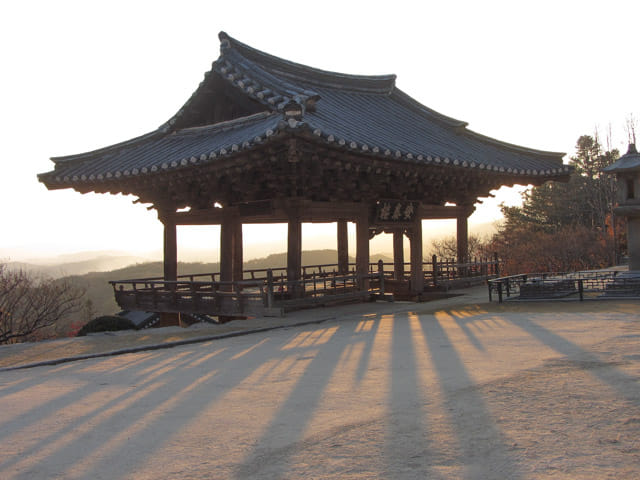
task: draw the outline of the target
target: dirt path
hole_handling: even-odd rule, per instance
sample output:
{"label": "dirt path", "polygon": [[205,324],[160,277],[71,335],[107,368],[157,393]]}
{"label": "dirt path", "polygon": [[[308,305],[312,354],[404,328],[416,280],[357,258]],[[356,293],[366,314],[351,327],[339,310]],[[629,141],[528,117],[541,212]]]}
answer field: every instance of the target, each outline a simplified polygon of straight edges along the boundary
{"label": "dirt path", "polygon": [[298,319],[326,318],[322,323],[154,351],[0,373],[0,479],[21,479],[294,478],[362,479],[366,478],[449,479],[640,478],[640,302],[488,305],[479,298],[469,297],[440,304],[387,304],[377,309],[344,307],[305,314]]}

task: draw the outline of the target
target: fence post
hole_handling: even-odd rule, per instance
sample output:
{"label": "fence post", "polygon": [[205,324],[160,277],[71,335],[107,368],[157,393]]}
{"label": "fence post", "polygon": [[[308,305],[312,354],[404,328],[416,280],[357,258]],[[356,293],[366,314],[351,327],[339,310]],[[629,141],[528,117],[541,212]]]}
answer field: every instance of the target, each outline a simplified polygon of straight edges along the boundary
{"label": "fence post", "polygon": [[497,285],[498,287],[498,295],[499,303],[502,303],[503,301],[502,284],[502,283],[500,280]]}
{"label": "fence post", "polygon": [[267,307],[272,309],[273,305],[273,300],[274,296],[273,287],[274,286],[273,279],[273,273],[271,269],[267,269]]}
{"label": "fence post", "polygon": [[192,281],[190,284],[191,297],[195,308],[197,311],[199,308],[199,303],[200,297],[197,291],[199,289],[194,285]]}
{"label": "fence post", "polygon": [[[245,299],[243,295],[242,294],[242,287],[235,279],[232,284],[232,286],[231,290],[235,295],[237,299],[236,301],[240,311],[240,313],[244,313],[245,309]],[[233,299],[233,295],[231,298]]]}
{"label": "fence post", "polygon": [[434,255],[432,255],[432,262],[433,266],[432,269],[433,279],[433,283],[434,287],[436,287],[438,283],[438,266],[437,257],[434,253]]}
{"label": "fence post", "polygon": [[384,295],[384,264],[382,259],[381,258],[378,262],[378,272],[380,288],[380,292]]}
{"label": "fence post", "polygon": [[312,274],[313,288],[313,297],[315,298],[317,295],[317,275],[315,269]]}
{"label": "fence post", "polygon": [[580,301],[583,301],[584,299],[584,292],[583,279],[578,279],[578,283],[579,297]]}

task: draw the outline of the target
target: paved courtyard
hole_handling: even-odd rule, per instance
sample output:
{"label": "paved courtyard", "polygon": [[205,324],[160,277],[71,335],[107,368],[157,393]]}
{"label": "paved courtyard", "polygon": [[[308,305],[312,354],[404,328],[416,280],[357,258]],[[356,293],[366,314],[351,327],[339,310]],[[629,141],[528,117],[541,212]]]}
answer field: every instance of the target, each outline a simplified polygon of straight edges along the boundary
{"label": "paved courtyard", "polygon": [[[0,372],[0,478],[5,479],[235,479],[326,478],[449,479],[640,478],[640,302],[487,304],[480,289],[475,294],[431,303],[363,304],[292,314],[285,320],[261,320],[253,322],[321,322],[162,349]],[[17,353],[30,360],[43,360],[43,351],[71,354],[88,340],[76,339],[28,347],[2,347],[0,357],[6,367]],[[106,342],[118,342],[119,336],[103,336]],[[121,343],[133,342],[132,337],[122,336]],[[100,336],[89,340],[99,345]]]}

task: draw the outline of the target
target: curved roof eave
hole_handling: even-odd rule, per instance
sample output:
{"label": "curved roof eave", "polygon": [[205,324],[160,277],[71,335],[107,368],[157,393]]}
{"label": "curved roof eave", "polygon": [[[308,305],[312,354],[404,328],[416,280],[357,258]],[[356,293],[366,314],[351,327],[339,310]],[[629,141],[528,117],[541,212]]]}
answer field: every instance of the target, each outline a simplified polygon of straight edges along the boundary
{"label": "curved roof eave", "polygon": [[104,147],[89,151],[65,156],[50,157],[50,160],[56,165],[68,162],[72,162],[78,160],[85,160],[89,158],[111,153],[120,149],[130,147],[164,134],[165,133],[158,129],[131,139]]}

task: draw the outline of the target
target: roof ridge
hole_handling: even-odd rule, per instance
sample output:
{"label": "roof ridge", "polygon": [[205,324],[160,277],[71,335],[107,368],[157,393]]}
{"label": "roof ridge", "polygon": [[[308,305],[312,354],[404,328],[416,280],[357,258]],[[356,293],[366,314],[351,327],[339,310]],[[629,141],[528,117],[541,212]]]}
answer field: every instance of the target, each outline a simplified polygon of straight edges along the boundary
{"label": "roof ridge", "polygon": [[402,102],[408,107],[419,113],[426,114],[431,118],[450,127],[461,128],[468,126],[468,122],[452,118],[434,110],[424,105],[407,94],[399,88],[395,88],[393,93],[398,98],[396,99]]}
{"label": "roof ridge", "polygon": [[221,44],[221,58],[227,49],[234,49],[242,56],[251,62],[270,67],[269,69],[287,77],[298,79],[320,86],[348,88],[357,91],[388,94],[395,88],[396,74],[376,75],[360,75],[348,74],[320,69],[281,58],[254,48],[231,37],[225,32],[220,32],[219,37]]}
{"label": "roof ridge", "polygon": [[212,68],[227,81],[272,110],[278,110],[292,99],[300,104],[306,104],[308,100],[313,103],[320,98],[318,93],[290,83],[279,78],[259,65],[255,64],[244,57],[238,52],[233,51],[221,56],[218,60],[213,63]]}
{"label": "roof ridge", "polygon": [[563,156],[567,153],[559,152],[545,151],[508,143],[476,132],[467,128],[469,123],[465,121],[455,119],[440,113],[422,104],[401,90],[397,88],[393,91],[398,99],[403,102],[409,107],[421,113],[426,113],[435,120],[456,129],[458,133],[474,138],[485,143],[499,146],[518,153],[526,153],[554,157]]}
{"label": "roof ridge", "polygon": [[166,132],[159,129],[147,133],[126,141],[89,151],[68,156],[54,157],[49,158],[54,162],[54,164],[85,160],[95,155],[114,152],[128,147],[132,147],[143,141],[150,139],[156,136],[161,136],[175,134],[182,132],[187,133],[202,131],[213,131],[237,128],[268,117],[275,114],[275,112],[258,112],[258,113],[221,122],[215,124],[185,128],[170,132]]}
{"label": "roof ridge", "polygon": [[562,158],[556,158],[565,156],[567,152],[559,152],[539,150],[502,141],[476,132],[465,128],[463,132],[467,135],[485,143],[499,146],[518,153],[525,153],[551,157],[557,157],[553,159],[562,162]]}
{"label": "roof ridge", "polygon": [[249,115],[235,118],[233,119],[220,122],[213,124],[182,128],[172,132],[172,134],[196,132],[201,131],[207,131],[228,130],[241,127],[256,121],[264,119],[270,116],[277,115],[277,112],[265,111]]}

